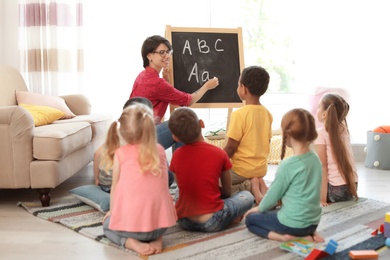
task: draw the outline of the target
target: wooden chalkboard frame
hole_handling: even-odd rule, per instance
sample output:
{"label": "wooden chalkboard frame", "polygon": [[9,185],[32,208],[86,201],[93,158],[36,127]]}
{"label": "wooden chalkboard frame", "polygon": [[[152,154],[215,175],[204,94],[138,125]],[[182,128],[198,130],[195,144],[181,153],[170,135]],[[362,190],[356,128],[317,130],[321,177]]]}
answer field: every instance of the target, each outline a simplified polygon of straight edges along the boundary
{"label": "wooden chalkboard frame", "polygon": [[[242,31],[241,27],[235,28],[202,28],[180,27],[172,27],[168,24],[166,27],[166,37],[172,44],[172,33],[180,32],[187,33],[215,33],[232,34],[236,34],[238,42],[239,70],[240,74],[243,68],[244,68],[243,47],[242,35]],[[230,102],[222,103],[224,102],[212,103],[205,103],[197,102],[190,106],[196,108],[229,108],[228,117],[230,117],[231,109],[241,107],[243,104],[242,100],[237,102]],[[174,77],[173,67],[174,61],[172,56],[172,61],[169,66],[171,75],[170,76],[172,85],[175,86]],[[235,88],[237,85],[237,83],[234,83]],[[171,107],[171,111],[175,108]]]}

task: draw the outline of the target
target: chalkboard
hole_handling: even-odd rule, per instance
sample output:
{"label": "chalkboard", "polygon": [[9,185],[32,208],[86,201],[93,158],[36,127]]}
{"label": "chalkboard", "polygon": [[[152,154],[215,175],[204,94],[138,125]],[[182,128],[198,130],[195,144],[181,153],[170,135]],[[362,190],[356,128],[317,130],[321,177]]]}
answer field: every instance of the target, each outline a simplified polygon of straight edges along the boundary
{"label": "chalkboard", "polygon": [[175,88],[188,93],[192,93],[199,89],[207,80],[213,78],[214,76],[219,78],[219,86],[213,90],[209,90],[193,107],[238,107],[242,106],[242,102],[237,94],[237,90],[238,80],[243,66],[242,43],[242,37],[241,28],[232,29],[204,28],[180,28],[167,26],[166,33],[166,38],[171,42],[173,50],[171,66],[173,84]]}

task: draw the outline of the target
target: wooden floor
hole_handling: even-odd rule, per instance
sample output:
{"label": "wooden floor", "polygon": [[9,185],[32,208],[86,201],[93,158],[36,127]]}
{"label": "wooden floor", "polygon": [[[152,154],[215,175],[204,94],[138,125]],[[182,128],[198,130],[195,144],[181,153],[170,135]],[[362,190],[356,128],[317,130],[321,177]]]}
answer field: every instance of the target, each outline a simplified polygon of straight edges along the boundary
{"label": "wooden floor", "polygon": [[[48,222],[37,217],[34,217],[22,208],[16,206],[18,201],[31,201],[37,198],[37,192],[30,190],[0,190],[0,259],[69,259],[73,260],[80,259],[91,259],[95,260],[104,259],[140,259],[125,252],[95,241],[58,224]],[[359,196],[389,202],[390,204],[390,191],[389,187],[390,179],[390,171],[374,170],[365,168],[361,163],[358,163],[359,183]],[[62,196],[69,195],[68,191],[73,188],[79,186],[93,183],[92,163],[83,169],[71,178],[58,187],[52,193],[52,199],[59,198]],[[277,166],[271,165],[268,173],[266,179],[272,181]]]}

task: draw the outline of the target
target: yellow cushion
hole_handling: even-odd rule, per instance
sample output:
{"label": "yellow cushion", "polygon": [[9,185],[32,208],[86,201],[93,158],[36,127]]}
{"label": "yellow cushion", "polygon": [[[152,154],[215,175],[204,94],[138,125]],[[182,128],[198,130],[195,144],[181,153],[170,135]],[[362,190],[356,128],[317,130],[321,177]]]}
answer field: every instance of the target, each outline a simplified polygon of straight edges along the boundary
{"label": "yellow cushion", "polygon": [[35,93],[27,91],[16,91],[16,99],[18,104],[24,104],[40,106],[45,106],[50,107],[61,110],[65,113],[65,117],[63,118],[69,119],[75,117],[75,114],[70,110],[65,101],[63,98],[56,96],[47,95],[38,93]]}
{"label": "yellow cushion", "polygon": [[50,107],[44,106],[40,106],[23,104],[19,104],[19,105],[27,110],[32,116],[33,117],[35,126],[39,126],[49,124],[55,121],[64,117],[65,113],[61,110]]}

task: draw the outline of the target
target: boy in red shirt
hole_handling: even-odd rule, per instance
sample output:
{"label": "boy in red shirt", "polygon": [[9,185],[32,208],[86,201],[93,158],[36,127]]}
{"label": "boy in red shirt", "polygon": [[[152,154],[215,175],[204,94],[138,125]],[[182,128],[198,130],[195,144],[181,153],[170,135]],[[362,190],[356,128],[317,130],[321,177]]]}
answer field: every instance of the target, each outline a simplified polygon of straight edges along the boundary
{"label": "boy in red shirt", "polygon": [[177,149],[173,155],[170,167],[170,171],[174,172],[179,191],[179,197],[175,206],[177,212],[179,225],[184,229],[192,231],[214,232],[226,229],[230,224],[234,224],[240,222],[245,212],[253,206],[254,198],[249,191],[242,191],[231,197],[231,184],[230,169],[232,165],[225,151],[204,141],[201,130],[204,126],[203,120],[199,120],[195,112],[189,108],[184,107],[174,110],[169,119],[168,125],[175,141],[180,141],[186,145]]}

